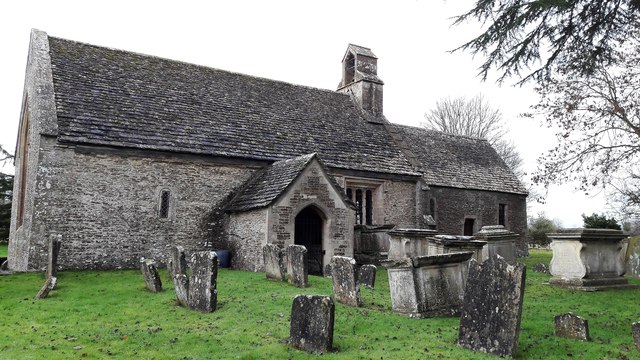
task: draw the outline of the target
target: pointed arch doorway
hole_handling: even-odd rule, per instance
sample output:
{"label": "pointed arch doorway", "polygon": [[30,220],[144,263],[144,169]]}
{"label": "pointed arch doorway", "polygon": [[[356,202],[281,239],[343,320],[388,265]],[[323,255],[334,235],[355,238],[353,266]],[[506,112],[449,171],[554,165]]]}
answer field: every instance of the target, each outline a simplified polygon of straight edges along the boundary
{"label": "pointed arch doorway", "polygon": [[312,206],[308,206],[299,212],[295,219],[295,228],[294,243],[297,245],[304,245],[307,249],[307,258],[308,274],[323,276],[323,259],[325,252],[322,245],[324,224],[325,222],[322,215],[319,210]]}

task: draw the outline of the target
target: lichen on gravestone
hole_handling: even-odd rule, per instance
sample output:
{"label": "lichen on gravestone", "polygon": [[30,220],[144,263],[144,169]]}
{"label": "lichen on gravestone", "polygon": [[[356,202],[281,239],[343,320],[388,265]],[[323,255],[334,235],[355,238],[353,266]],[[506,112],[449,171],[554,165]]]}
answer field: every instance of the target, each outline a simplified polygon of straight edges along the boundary
{"label": "lichen on gravestone", "polygon": [[331,261],[332,277],[333,291],[337,302],[354,307],[358,307],[362,305],[359,289],[356,282],[356,261],[352,258],[341,256],[333,256]]}
{"label": "lichen on gravestone", "polygon": [[470,259],[467,282],[464,297],[459,332],[458,344],[463,347],[475,351],[489,353],[500,356],[514,356],[517,350],[520,329],[526,272],[526,266],[521,263],[510,264],[501,257],[494,255],[481,264],[474,259]]}
{"label": "lichen on gravestone", "polygon": [[324,353],[332,350],[334,328],[335,306],[333,301],[330,297],[317,295],[298,295],[293,299],[291,314],[289,344],[297,348],[308,352],[317,353]]}
{"label": "lichen on gravestone", "polygon": [[47,280],[43,286],[37,294],[36,293],[35,299],[42,299],[47,298],[51,290],[55,289],[57,282],[57,277],[48,277]]}
{"label": "lichen on gravestone", "polygon": [[278,245],[274,244],[266,244],[263,248],[263,253],[265,273],[267,279],[274,279],[280,281],[286,281],[286,268],[284,252]]}
{"label": "lichen on gravestone", "polygon": [[190,267],[192,273],[189,279],[188,297],[189,308],[205,312],[212,312],[216,310],[217,304],[217,284],[218,262],[216,253],[212,251],[196,252],[191,255]]}
{"label": "lichen on gravestone", "polygon": [[161,279],[158,272],[156,264],[154,260],[150,259],[141,258],[140,262],[141,266],[141,271],[143,275],[145,286],[149,291],[156,292],[162,292],[162,284]]}
{"label": "lichen on gravestone", "polygon": [[554,335],[557,336],[572,339],[588,341],[590,338],[589,333],[588,320],[569,312],[569,313],[559,315],[554,318],[555,327],[554,328]]}
{"label": "lichen on gravestone", "polygon": [[361,266],[358,272],[357,280],[358,286],[363,286],[370,289],[373,289],[375,285],[376,274],[377,268],[375,265],[370,264],[366,264]]}
{"label": "lichen on gravestone", "polygon": [[308,273],[307,250],[305,246],[299,245],[289,245],[286,250],[287,274],[287,279],[289,283],[301,288],[306,288],[308,285]]}
{"label": "lichen on gravestone", "polygon": [[188,297],[189,281],[186,273],[187,269],[187,265],[186,256],[183,247],[179,246],[173,247],[169,258],[168,265],[168,269],[173,282],[176,293],[176,304],[182,306],[189,307]]}

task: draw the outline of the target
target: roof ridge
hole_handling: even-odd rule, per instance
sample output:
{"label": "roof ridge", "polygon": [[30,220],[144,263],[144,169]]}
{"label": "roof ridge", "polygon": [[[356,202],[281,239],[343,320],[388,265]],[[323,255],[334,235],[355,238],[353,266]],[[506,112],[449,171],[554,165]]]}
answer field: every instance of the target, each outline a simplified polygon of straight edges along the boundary
{"label": "roof ridge", "polygon": [[442,135],[451,137],[464,138],[472,140],[483,141],[488,142],[488,140],[484,138],[466,135],[456,134],[446,132],[441,130],[431,129],[421,126],[416,126],[397,123],[390,123],[395,126],[400,126],[408,128],[419,129],[425,131],[437,133]]}
{"label": "roof ridge", "polygon": [[69,42],[84,46],[87,46],[117,52],[137,55],[138,56],[152,58],[160,60],[202,68],[213,71],[217,71],[229,74],[238,75],[259,80],[270,82],[283,84],[291,86],[326,92],[345,96],[346,94],[333,90],[306,85],[294,83],[282,80],[273,79],[261,76],[226,70],[214,67],[196,63],[149,54],[106,46],[98,45],[80,41],[51,36],[47,34],[47,37],[58,41]]}

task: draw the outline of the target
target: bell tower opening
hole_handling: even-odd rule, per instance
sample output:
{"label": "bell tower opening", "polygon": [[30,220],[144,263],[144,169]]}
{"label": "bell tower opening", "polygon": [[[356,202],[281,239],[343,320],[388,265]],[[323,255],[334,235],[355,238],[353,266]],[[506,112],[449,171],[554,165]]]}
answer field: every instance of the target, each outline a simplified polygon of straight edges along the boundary
{"label": "bell tower opening", "polygon": [[295,219],[295,228],[294,243],[297,245],[302,245],[306,247],[307,251],[307,257],[308,273],[311,275],[317,275],[322,276],[324,267],[323,260],[325,252],[322,247],[324,220],[320,213],[313,206],[308,206],[298,213]]}

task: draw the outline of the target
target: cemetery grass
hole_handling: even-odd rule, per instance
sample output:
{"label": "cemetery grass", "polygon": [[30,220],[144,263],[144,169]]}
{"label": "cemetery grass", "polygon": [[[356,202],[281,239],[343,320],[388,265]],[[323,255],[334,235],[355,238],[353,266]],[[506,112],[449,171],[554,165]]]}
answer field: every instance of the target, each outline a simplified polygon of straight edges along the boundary
{"label": "cemetery grass", "polygon": [[[70,358],[205,359],[305,359],[318,357],[292,348],[284,342],[289,334],[289,320],[292,300],[296,294],[332,294],[330,279],[310,276],[308,289],[299,289],[284,283],[265,280],[264,274],[221,269],[218,278],[218,309],[212,313],[202,313],[175,306],[175,294],[165,269],[160,272],[165,290],[159,294],[146,291],[139,270],[59,272],[58,288],[45,300],[33,300],[34,296],[44,282],[43,274],[34,273],[0,276],[0,320],[0,359],[66,359]],[[528,268],[519,348],[516,358],[529,359],[627,359],[640,358],[640,353],[634,347],[630,332],[631,323],[640,320],[637,302],[640,290],[586,293],[553,288],[545,284],[550,276],[531,271],[533,265],[540,262],[548,265],[551,255],[549,251],[533,250],[529,258],[523,259]],[[362,289],[364,307],[356,309],[336,304],[334,339],[335,352],[323,355],[322,359],[495,359],[495,357],[462,349],[456,346],[459,318],[412,319],[391,312],[386,271],[379,269],[375,290]],[[570,311],[588,319],[592,341],[584,342],[563,339],[553,336],[553,316]]]}
{"label": "cemetery grass", "polygon": [[8,243],[6,242],[0,242],[0,257],[7,257],[8,253]]}

